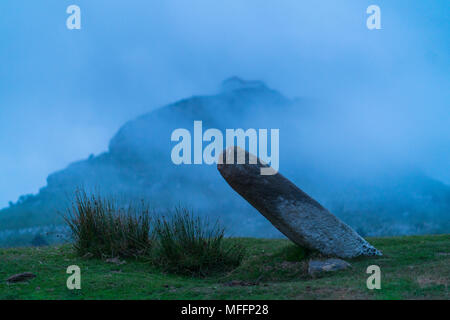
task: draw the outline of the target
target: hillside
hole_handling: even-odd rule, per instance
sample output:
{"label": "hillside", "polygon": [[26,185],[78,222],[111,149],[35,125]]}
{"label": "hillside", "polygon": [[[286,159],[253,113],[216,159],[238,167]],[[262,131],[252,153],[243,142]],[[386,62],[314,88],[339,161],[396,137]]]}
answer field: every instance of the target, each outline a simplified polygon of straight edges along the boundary
{"label": "hillside", "polygon": [[[370,242],[383,251],[384,256],[376,258],[360,258],[349,261],[353,268],[313,278],[306,273],[306,260],[296,261],[298,257],[291,254],[292,244],[286,240],[250,239],[237,239],[248,248],[248,255],[240,267],[228,274],[204,278],[184,277],[161,273],[144,262],[129,260],[124,264],[118,265],[95,259],[80,258],[75,255],[70,245],[36,248],[0,249],[0,260],[2,264],[0,271],[0,299],[449,299],[450,267],[450,235],[418,236],[383,238],[368,238]],[[366,267],[376,264],[381,268],[381,290],[367,290],[366,285]],[[67,274],[65,269],[70,265],[78,265],[81,269],[81,290],[69,291],[66,287]],[[6,284],[4,280],[15,273],[30,272],[36,274],[36,278],[24,283]]]}
{"label": "hillside", "polygon": [[[339,120],[338,113],[333,107],[303,99],[289,99],[259,81],[246,81],[236,78],[225,80],[217,94],[191,97],[152,111],[126,123],[110,141],[108,152],[70,164],[67,168],[49,175],[46,185],[35,195],[26,195],[0,212],[0,246],[26,245],[39,233],[51,243],[57,240],[56,235],[65,231],[59,227],[62,221],[60,213],[69,206],[76,188],[82,187],[90,191],[94,190],[123,199],[144,199],[160,210],[182,203],[195,209],[198,213],[221,219],[233,236],[253,236],[280,237],[279,233],[253,208],[235,193],[220,176],[214,166],[194,165],[176,166],[170,159],[171,149],[176,144],[170,141],[171,134],[175,128],[187,128],[192,132],[193,120],[202,120],[204,131],[208,128],[280,128],[280,172],[364,236],[449,233],[450,229],[450,187],[410,168],[406,162],[393,167],[391,158],[377,158],[376,166],[359,158],[372,158],[361,150],[359,145],[353,146],[345,134],[343,141],[337,140],[333,125],[339,129],[339,124],[330,123],[330,118]],[[353,156],[347,151],[352,149]]]}

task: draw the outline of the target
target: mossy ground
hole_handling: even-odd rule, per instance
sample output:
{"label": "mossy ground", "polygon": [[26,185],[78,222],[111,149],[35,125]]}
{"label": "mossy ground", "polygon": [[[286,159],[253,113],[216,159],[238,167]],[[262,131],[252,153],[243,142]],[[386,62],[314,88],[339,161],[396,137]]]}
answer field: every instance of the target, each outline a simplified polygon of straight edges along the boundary
{"label": "mossy ground", "polygon": [[[241,266],[229,273],[203,278],[198,278],[166,274],[143,261],[127,260],[125,264],[117,265],[100,260],[77,257],[70,245],[34,248],[0,249],[0,299],[449,299],[450,259],[450,235],[436,235],[432,236],[416,236],[368,239],[374,246],[383,251],[384,256],[373,258],[360,258],[348,260],[352,265],[351,269],[325,275],[319,278],[313,278],[307,275],[307,258],[300,259],[305,253],[295,247],[287,240],[249,239],[229,239],[226,241],[240,241],[247,249],[247,256]],[[381,267],[381,290],[368,290],[366,286],[366,267],[374,264]],[[66,286],[67,277],[66,268],[71,265],[78,265],[81,269],[82,289],[70,291]],[[38,276],[26,283],[7,284],[5,279],[12,275],[23,272],[32,272]]]}

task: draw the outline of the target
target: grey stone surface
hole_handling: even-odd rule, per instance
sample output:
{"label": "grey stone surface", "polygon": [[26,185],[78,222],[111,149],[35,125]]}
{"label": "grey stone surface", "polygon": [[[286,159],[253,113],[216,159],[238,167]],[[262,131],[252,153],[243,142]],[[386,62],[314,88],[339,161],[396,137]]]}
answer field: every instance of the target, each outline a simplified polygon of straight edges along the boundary
{"label": "grey stone surface", "polygon": [[316,275],[325,272],[329,272],[341,270],[351,267],[351,265],[347,262],[343,260],[339,259],[328,259],[324,260],[310,260],[308,266],[308,273],[311,275]]}
{"label": "grey stone surface", "polygon": [[[324,254],[344,258],[350,258],[363,255],[367,256],[380,255],[382,254],[353,230],[282,175],[276,172],[272,175],[261,175],[261,168],[269,168],[258,159],[256,164],[248,159],[256,157],[237,147],[230,147],[220,155],[218,169],[220,173],[230,186],[253,206],[279,230],[291,240],[298,245],[317,250]],[[232,163],[226,161],[234,151],[234,159]],[[241,158],[245,156],[245,161]]]}

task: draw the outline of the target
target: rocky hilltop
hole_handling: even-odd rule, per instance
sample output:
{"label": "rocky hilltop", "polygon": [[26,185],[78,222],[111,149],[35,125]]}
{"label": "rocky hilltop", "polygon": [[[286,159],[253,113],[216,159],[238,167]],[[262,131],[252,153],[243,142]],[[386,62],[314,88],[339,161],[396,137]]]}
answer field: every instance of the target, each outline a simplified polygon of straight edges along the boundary
{"label": "rocky hilltop", "polygon": [[304,99],[291,100],[259,81],[245,81],[235,77],[224,81],[219,92],[215,95],[191,97],[152,111],[126,123],[110,141],[108,152],[71,164],[65,169],[50,175],[45,186],[36,195],[22,196],[19,201],[0,211],[0,236],[8,230],[8,241],[13,242],[16,234],[13,230],[21,229],[20,234],[38,232],[32,227],[60,225],[62,221],[60,213],[69,206],[75,189],[80,187],[112,196],[120,200],[145,199],[159,209],[181,204],[188,205],[202,214],[221,219],[228,227],[231,234],[253,236],[278,236],[278,232],[228,186],[218,174],[214,166],[202,165],[174,165],[171,160],[171,151],[176,143],[171,141],[171,133],[178,128],[185,128],[193,132],[193,121],[202,120],[204,131],[209,128],[217,128],[225,132],[225,128],[257,128],[280,128],[280,171],[325,205],[337,215],[363,235],[371,235],[449,232],[450,187],[416,172],[408,171],[390,173],[381,178],[368,172],[366,178],[358,182],[354,179],[342,180],[342,174],[334,175],[328,171],[321,172],[307,156],[309,144],[304,144],[309,139],[300,128],[311,119],[320,117],[319,106]]}

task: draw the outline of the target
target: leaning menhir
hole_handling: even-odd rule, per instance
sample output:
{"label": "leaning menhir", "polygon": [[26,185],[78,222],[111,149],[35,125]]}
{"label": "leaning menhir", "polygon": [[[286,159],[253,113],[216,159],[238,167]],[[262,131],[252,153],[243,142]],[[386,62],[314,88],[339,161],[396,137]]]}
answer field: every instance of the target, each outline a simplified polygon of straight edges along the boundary
{"label": "leaning menhir", "polygon": [[[292,241],[297,244],[311,249],[315,249],[324,254],[345,258],[350,258],[362,255],[366,256],[381,255],[379,251],[367,242],[350,227],[344,223],[282,175],[274,171],[269,176],[267,170],[273,170],[253,155],[238,147],[228,147],[219,157],[218,170],[231,187],[252,205],[278,229]],[[265,175],[261,175],[261,169],[265,170]]]}

